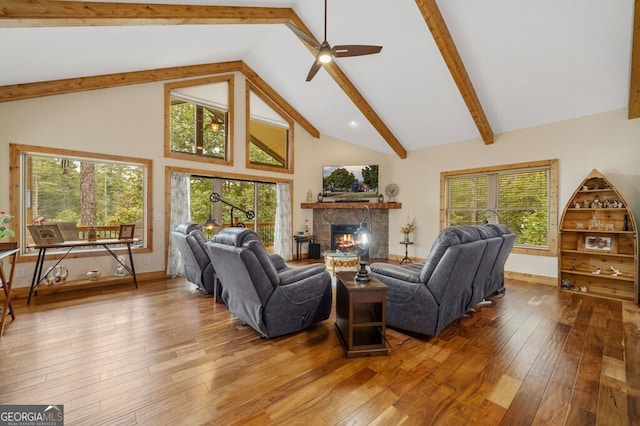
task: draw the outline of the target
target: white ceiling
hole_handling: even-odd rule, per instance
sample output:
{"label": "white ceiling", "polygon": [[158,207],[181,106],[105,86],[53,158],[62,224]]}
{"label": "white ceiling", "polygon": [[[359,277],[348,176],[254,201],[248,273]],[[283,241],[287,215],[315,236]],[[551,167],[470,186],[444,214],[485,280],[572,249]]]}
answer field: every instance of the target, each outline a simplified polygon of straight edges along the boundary
{"label": "white ceiling", "polygon": [[[496,143],[500,143],[499,133],[628,107],[634,0],[551,0],[525,1],[503,0],[440,0],[438,4],[496,137]],[[394,152],[324,69],[309,83],[304,80],[315,57],[284,24],[262,25],[189,25],[27,28],[0,28],[0,86],[104,74],[240,60],[246,63],[322,133],[385,153]],[[407,151],[478,137],[480,135],[414,0],[328,0],[328,43],[383,45],[381,54],[351,58],[337,58],[337,64]],[[279,7],[291,7],[319,41],[323,39],[323,0],[185,0],[158,0],[145,3]]]}

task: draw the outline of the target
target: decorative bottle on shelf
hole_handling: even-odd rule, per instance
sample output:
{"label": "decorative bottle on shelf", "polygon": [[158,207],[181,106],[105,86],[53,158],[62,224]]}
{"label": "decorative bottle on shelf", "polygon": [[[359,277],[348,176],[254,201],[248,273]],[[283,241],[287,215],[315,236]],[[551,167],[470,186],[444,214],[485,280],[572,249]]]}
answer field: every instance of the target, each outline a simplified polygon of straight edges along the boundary
{"label": "decorative bottle on shelf", "polygon": [[599,228],[599,222],[597,212],[593,212],[592,217],[589,223],[589,230],[598,230]]}
{"label": "decorative bottle on shelf", "polygon": [[628,220],[628,215],[625,214],[624,217],[623,225],[622,230],[625,231],[629,231]]}

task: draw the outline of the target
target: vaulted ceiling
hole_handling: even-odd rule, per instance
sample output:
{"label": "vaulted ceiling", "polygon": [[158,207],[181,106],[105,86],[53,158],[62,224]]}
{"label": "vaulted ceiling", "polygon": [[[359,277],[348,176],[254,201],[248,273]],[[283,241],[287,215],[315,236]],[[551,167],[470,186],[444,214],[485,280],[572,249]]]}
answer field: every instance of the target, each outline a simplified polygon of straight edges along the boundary
{"label": "vaulted ceiling", "polygon": [[640,118],[640,0],[543,0],[532,2],[505,0],[466,1],[462,0],[328,0],[327,38],[330,44],[367,44],[384,46],[380,54],[337,59],[320,71],[311,82],[304,81],[316,54],[284,24],[290,22],[321,42],[324,30],[324,0],[156,0],[151,3],[89,2],[33,0],[1,0],[0,5],[0,102],[92,89],[206,74],[215,71],[240,70],[251,75],[289,104],[297,120],[316,137],[317,132],[403,158],[413,150],[477,137],[484,144],[500,143],[500,133],[627,107],[630,119]]}

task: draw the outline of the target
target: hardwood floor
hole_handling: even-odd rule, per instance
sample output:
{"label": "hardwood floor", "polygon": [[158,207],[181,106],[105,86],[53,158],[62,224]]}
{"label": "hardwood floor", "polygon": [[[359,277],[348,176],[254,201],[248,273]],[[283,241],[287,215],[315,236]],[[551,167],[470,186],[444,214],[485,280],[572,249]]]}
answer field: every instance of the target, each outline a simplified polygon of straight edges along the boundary
{"label": "hardwood floor", "polygon": [[17,320],[8,323],[0,343],[0,404],[64,404],[66,425],[131,424],[298,424],[321,425],[346,424],[479,424],[483,425],[576,424],[625,425],[640,424],[640,309],[629,304],[556,291],[554,287],[507,281],[507,294],[494,305],[449,326],[436,338],[413,336],[388,328],[389,357],[346,359],[334,329],[334,316],[310,330],[271,340],[261,340],[256,332],[229,314],[225,306],[199,294],[193,287],[181,279],[141,283],[138,291],[127,286],[115,287],[103,293],[76,293],[41,295],[28,308],[23,300],[15,301]]}

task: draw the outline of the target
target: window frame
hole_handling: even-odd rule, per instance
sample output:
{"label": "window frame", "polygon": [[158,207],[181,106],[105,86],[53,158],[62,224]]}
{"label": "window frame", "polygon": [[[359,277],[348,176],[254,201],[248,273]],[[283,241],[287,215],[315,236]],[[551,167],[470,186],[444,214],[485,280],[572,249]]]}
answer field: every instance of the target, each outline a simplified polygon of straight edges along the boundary
{"label": "window frame", "polygon": [[[144,187],[145,197],[143,210],[145,211],[144,218],[144,246],[138,247],[132,246],[133,253],[153,252],[153,242],[152,223],[153,215],[152,211],[153,199],[153,161],[149,159],[104,154],[82,151],[10,143],[10,159],[13,166],[10,171],[10,213],[14,218],[13,223],[16,240],[21,242],[18,261],[36,261],[37,251],[31,252],[26,251],[26,242],[27,224],[23,224],[25,201],[25,183],[23,177],[23,155],[61,156],[79,160],[85,159],[93,161],[115,162],[127,164],[139,165],[144,168]],[[109,253],[89,248],[85,249],[76,248],[73,257],[78,258],[82,257],[109,256]],[[56,257],[58,253],[48,253],[47,257]]]}
{"label": "window frame", "polygon": [[548,246],[543,248],[516,246],[512,249],[512,253],[532,255],[549,256],[557,256],[558,230],[558,159],[551,159],[532,162],[518,163],[452,171],[441,172],[440,177],[440,230],[444,229],[448,224],[449,191],[448,184],[450,178],[459,177],[470,175],[486,175],[517,170],[525,171],[543,168],[549,168],[549,201]]}
{"label": "window frame", "polygon": [[[246,105],[246,116],[245,167],[248,169],[252,169],[292,174],[294,173],[294,120],[274,101],[249,80],[247,78],[245,91]],[[286,163],[284,167],[272,166],[265,164],[260,164],[252,163],[250,157],[250,138],[251,134],[250,129],[251,122],[250,107],[250,99],[251,91],[285,120],[289,125],[287,138],[286,157]]]}
{"label": "window frame", "polygon": [[[168,83],[164,85],[164,104],[165,124],[164,157],[169,158],[233,166],[234,162],[234,74],[227,74],[218,76]],[[171,91],[174,89],[211,84],[220,83],[221,82],[227,82],[228,86],[228,107],[227,124],[225,128],[226,138],[225,152],[224,159],[190,153],[176,152],[171,150]]]}

